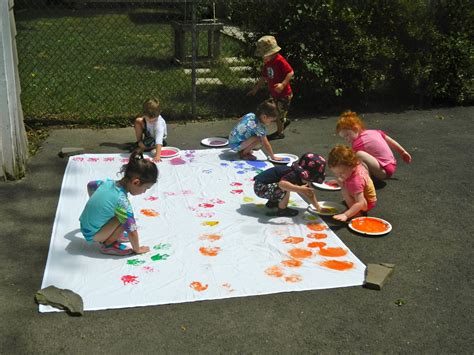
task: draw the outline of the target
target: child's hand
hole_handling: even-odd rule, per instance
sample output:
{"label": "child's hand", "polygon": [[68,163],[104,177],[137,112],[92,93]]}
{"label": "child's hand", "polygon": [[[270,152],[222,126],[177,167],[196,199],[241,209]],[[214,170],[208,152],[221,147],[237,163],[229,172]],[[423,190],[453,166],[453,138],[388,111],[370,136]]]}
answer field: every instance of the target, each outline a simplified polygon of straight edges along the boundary
{"label": "child's hand", "polygon": [[150,251],[150,248],[147,246],[140,246],[138,250],[134,250],[135,253],[138,254],[142,254],[146,253]]}
{"label": "child's hand", "polygon": [[[315,194],[313,189],[307,185],[304,185],[300,187],[300,193],[308,197],[309,198],[315,197]],[[316,205],[315,207],[317,207]]]}
{"label": "child's hand", "polygon": [[161,162],[162,160],[160,156],[155,156],[153,159],[154,162]]}
{"label": "child's hand", "polygon": [[346,222],[348,218],[346,214],[342,213],[343,214],[338,214],[333,216],[333,219],[344,222]]}
{"label": "child's hand", "polygon": [[274,88],[276,92],[281,93],[283,91],[284,87],[285,86],[281,83],[278,83],[274,85]]}
{"label": "child's hand", "polygon": [[405,163],[409,164],[410,162],[411,164],[412,159],[411,155],[406,151],[404,151],[401,155],[401,156]]}

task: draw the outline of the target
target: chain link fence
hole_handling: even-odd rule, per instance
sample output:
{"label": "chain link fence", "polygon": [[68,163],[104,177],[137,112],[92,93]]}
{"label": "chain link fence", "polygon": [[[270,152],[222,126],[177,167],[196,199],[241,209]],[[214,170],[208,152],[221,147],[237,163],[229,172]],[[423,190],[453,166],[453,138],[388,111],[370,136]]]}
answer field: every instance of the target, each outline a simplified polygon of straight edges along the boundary
{"label": "chain link fence", "polygon": [[44,123],[94,125],[126,125],[133,118],[140,114],[143,101],[151,97],[159,97],[163,107],[163,115],[170,120],[178,119],[234,117],[253,110],[258,102],[266,96],[264,92],[258,97],[245,96],[259,76],[260,58],[255,58],[240,28],[224,21],[225,13],[219,13],[219,3],[196,4],[189,1],[144,0],[140,1],[102,0],[16,0],[14,9],[17,32],[17,43],[24,115],[27,121],[40,121]]}

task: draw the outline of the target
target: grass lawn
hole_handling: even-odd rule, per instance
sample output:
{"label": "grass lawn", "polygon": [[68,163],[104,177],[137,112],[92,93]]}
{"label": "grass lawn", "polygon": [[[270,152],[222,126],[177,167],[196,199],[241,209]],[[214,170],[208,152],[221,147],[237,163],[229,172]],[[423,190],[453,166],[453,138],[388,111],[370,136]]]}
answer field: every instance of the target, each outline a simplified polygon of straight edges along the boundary
{"label": "grass lawn", "polygon": [[[183,119],[191,117],[191,75],[184,72],[183,67],[173,64],[174,37],[170,23],[172,16],[158,9],[83,9],[79,10],[46,8],[31,10],[21,10],[16,13],[17,37],[22,104],[26,121],[52,122],[89,126],[122,126],[128,124],[132,118],[140,114],[142,102],[149,97],[158,96],[163,104],[163,115],[169,119]],[[247,110],[242,108],[252,104],[245,96],[250,84],[240,83],[239,78],[249,74],[231,72],[225,63],[215,63],[210,74],[217,75],[224,84],[220,86],[197,86],[197,115],[201,117],[240,115]],[[240,42],[222,34],[222,56],[237,56],[241,53]],[[203,33],[200,37],[199,52],[205,54],[207,36]],[[250,57],[246,62],[255,65]]]}

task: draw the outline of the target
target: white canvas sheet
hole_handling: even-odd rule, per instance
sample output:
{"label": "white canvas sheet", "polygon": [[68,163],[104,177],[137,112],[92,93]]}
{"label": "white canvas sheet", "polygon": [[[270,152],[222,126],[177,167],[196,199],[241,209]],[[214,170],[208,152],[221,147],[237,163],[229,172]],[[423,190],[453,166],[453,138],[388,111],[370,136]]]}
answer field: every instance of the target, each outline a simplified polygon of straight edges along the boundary
{"label": "white canvas sheet", "polygon": [[[141,244],[150,246],[151,250],[148,254],[123,257],[102,255],[95,244],[88,244],[80,233],[78,219],[87,200],[86,183],[92,179],[119,179],[118,171],[129,156],[120,154],[81,155],[70,158],[65,173],[60,195],[42,287],[54,286],[73,290],[83,298],[85,310],[93,310],[154,305],[286,292],[363,285],[365,266],[319,218],[305,212],[306,204],[296,193],[291,196],[290,206],[300,209],[300,214],[294,218],[272,216],[271,211],[264,206],[265,201],[254,195],[252,178],[260,171],[273,166],[267,161],[248,162],[231,160],[237,157],[227,149],[180,151],[180,156],[159,163],[159,181],[146,194],[130,197],[138,224]],[[40,305],[40,312],[57,311],[52,307]]]}

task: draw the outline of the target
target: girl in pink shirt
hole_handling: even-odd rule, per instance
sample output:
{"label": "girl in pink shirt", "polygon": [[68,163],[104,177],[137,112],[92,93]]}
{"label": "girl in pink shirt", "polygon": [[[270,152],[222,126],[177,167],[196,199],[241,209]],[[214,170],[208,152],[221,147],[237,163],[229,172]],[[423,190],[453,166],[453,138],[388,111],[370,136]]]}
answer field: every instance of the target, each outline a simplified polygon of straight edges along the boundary
{"label": "girl in pink shirt", "polygon": [[392,152],[391,148],[398,152],[406,163],[411,163],[412,157],[399,143],[380,130],[366,130],[364,124],[355,112],[345,111],[341,116],[337,124],[336,130],[339,135],[352,145],[352,149],[356,152],[357,157],[366,165],[370,173],[376,178],[381,180],[390,178],[395,172],[397,162]]}
{"label": "girl in pink shirt", "polygon": [[336,176],[337,182],[341,188],[342,195],[348,208],[344,213],[333,216],[334,219],[344,222],[351,218],[360,214],[360,212],[366,212],[375,207],[377,199],[373,182],[366,169],[361,163],[354,152],[350,147],[343,145],[338,145],[330,151],[328,159],[328,165],[333,174]]}

